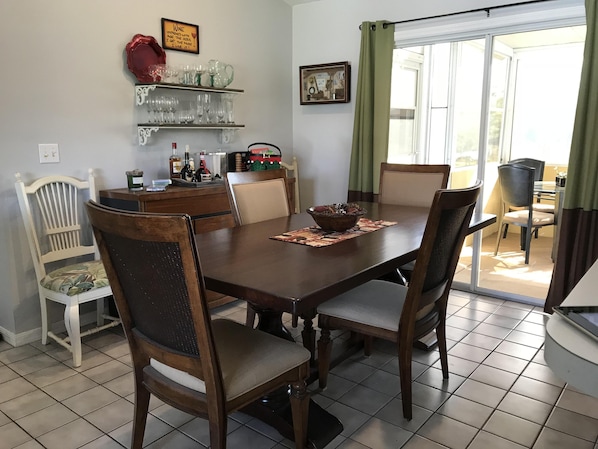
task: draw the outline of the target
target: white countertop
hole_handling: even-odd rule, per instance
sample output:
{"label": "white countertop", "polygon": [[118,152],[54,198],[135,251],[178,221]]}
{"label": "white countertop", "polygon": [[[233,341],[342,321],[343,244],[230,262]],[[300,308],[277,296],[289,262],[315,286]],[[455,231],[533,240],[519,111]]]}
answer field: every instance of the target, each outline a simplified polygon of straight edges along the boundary
{"label": "white countertop", "polygon": [[[546,322],[545,349],[545,359],[549,367],[560,377],[574,387],[587,394],[598,397],[598,340],[580,330],[557,314],[553,314]],[[563,302],[561,306],[577,306],[598,305],[598,262],[596,262],[581,279]]]}

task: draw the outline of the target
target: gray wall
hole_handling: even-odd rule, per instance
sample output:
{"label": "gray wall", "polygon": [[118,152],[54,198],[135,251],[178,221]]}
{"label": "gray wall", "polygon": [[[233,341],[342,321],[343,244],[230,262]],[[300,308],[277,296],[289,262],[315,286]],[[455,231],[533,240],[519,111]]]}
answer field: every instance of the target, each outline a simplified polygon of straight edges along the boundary
{"label": "gray wall", "polygon": [[[176,140],[182,149],[187,143],[194,149],[237,151],[258,140],[276,143],[282,148],[285,161],[296,155],[300,165],[301,206],[346,200],[355,101],[345,104],[299,106],[298,66],[349,60],[353,68],[352,96],[354,100],[359,57],[360,23],[365,20],[402,20],[517,2],[521,0],[431,0],[416,2],[389,0],[288,0],[292,8],[283,0],[178,0],[173,2],[152,0],[1,0],[0,5],[0,53],[2,57],[0,85],[0,245],[0,332],[22,342],[39,339],[39,309],[36,284],[14,192],[14,172],[22,172],[25,182],[56,172],[84,178],[88,167],[96,169],[98,189],[124,187],[126,169],[143,168],[145,181],[166,176],[171,141]],[[155,36],[161,44],[161,17],[199,25],[200,55],[167,51],[168,63],[206,62],[214,57],[235,66],[235,80],[230,87],[246,90],[235,103],[235,118],[246,125],[231,145],[219,145],[216,132],[164,132],[154,134],[150,145],[138,147],[134,119],[133,75],[127,70],[124,48],[135,33]],[[59,143],[61,163],[39,165],[38,143]],[[546,4],[583,4],[583,0],[557,0]]]}
{"label": "gray wall", "polygon": [[[3,0],[0,4],[0,54],[2,58],[0,80],[0,274],[0,330],[9,341],[15,337],[16,342],[39,339],[39,304],[35,279],[14,190],[14,172],[21,172],[25,183],[45,175],[59,173],[84,178],[89,167],[96,170],[98,189],[126,187],[125,171],[135,168],[144,169],[146,181],[166,177],[171,141],[177,141],[180,149],[190,143],[192,151],[222,149],[226,151],[243,150],[254,141],[273,141],[285,149],[285,159],[292,154],[291,31],[292,7],[280,0],[178,0],[174,2],[150,0],[52,0]],[[217,131],[158,132],[148,146],[138,147],[134,122],[134,77],[126,66],[125,46],[136,33],[154,36],[161,44],[161,21],[162,17],[199,25],[200,55],[167,50],[167,63],[206,62],[210,59],[224,60],[235,67],[235,79],[230,87],[246,90],[235,103],[235,118],[246,125],[230,145],[220,145]],[[60,163],[40,165],[38,153],[38,143],[58,143],[60,148]],[[59,308],[53,314],[59,320],[62,312]]]}

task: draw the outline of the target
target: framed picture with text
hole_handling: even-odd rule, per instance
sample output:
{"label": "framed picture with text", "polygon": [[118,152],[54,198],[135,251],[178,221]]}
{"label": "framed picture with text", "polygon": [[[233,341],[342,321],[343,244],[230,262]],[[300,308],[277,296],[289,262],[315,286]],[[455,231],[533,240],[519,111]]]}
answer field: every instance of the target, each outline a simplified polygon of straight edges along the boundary
{"label": "framed picture with text", "polygon": [[300,105],[318,104],[347,103],[350,101],[350,64],[347,61],[327,64],[299,66],[300,84]]}
{"label": "framed picture with text", "polygon": [[173,50],[191,53],[199,54],[199,44],[198,27],[199,26],[183,22],[163,18],[161,19],[162,29],[162,47],[166,50]]}

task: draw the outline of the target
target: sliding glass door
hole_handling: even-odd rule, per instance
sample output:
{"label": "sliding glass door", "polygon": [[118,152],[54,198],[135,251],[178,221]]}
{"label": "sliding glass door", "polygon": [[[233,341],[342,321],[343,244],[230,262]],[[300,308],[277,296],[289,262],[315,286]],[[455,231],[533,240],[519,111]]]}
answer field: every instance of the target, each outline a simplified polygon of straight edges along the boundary
{"label": "sliding glass door", "polygon": [[[513,158],[528,157],[544,160],[546,164],[545,179],[553,177],[555,171],[566,171],[585,36],[585,26],[578,26],[517,33],[487,34],[481,38],[456,40],[395,49],[393,72],[388,162],[415,163],[449,163],[451,167],[450,187],[457,188],[472,185],[478,177],[484,181],[483,196],[480,200],[478,213],[499,213],[501,200],[497,177],[497,166]],[[468,240],[461,257],[454,287],[530,302],[540,302],[545,299],[552,271],[551,246],[553,234],[551,229],[543,232],[532,242],[531,263],[524,264],[524,253],[519,246],[519,228],[510,229],[505,238],[500,240],[500,251],[494,256],[498,230],[496,224]]]}

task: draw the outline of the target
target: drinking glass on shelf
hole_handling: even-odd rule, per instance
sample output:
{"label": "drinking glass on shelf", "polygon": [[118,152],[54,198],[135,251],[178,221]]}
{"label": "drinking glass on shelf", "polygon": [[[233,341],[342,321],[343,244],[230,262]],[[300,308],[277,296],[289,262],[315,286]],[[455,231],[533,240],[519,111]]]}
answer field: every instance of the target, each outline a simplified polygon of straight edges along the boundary
{"label": "drinking glass on shelf", "polygon": [[206,118],[206,123],[209,123],[208,124],[212,122],[212,120],[210,116],[210,111],[212,110],[211,103],[211,94],[207,93],[204,93],[203,96],[202,100],[204,109],[204,113]]}
{"label": "drinking glass on shelf", "polygon": [[203,95],[204,94],[199,94],[197,97],[197,104],[196,108],[198,120],[198,123],[201,124],[203,123],[204,110]]}
{"label": "drinking glass on shelf", "polygon": [[201,64],[197,64],[196,67],[196,85],[201,87],[202,85],[202,76],[206,73],[207,69],[205,65]]}
{"label": "drinking glass on shelf", "polygon": [[233,103],[233,96],[230,94],[222,94],[221,98],[224,103],[225,118],[224,122],[230,124],[234,124]]}
{"label": "drinking glass on shelf", "polygon": [[154,114],[153,116],[154,110],[154,100],[155,100],[153,96],[148,96],[146,99],[147,117],[148,115],[148,123],[153,123],[154,119]]}
{"label": "drinking glass on shelf", "polygon": [[226,123],[225,122],[224,118],[225,116],[225,105],[223,100],[222,98],[216,103],[215,108],[215,112],[217,119],[217,123],[222,124]]}

